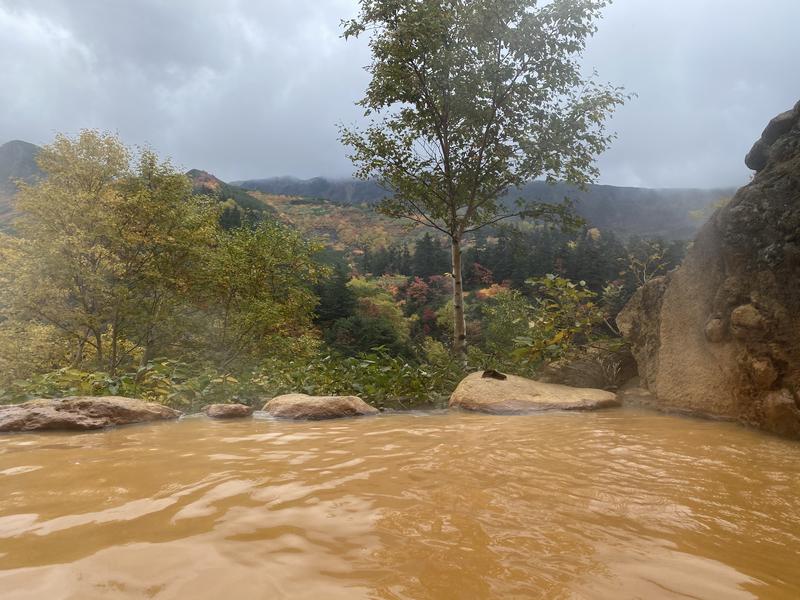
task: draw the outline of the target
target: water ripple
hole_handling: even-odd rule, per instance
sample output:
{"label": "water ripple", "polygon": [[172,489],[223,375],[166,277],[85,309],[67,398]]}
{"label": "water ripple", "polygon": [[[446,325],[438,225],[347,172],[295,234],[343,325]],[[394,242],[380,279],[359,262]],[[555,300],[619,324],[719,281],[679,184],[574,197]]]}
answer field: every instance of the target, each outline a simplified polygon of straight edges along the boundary
{"label": "water ripple", "polygon": [[402,414],[322,423],[288,423],[265,418],[225,423],[196,419],[89,434],[7,436],[0,439],[0,588],[3,598],[369,598],[373,599],[518,598],[800,598],[800,445],[729,425],[624,410],[584,414],[562,413],[507,418],[443,412]]}

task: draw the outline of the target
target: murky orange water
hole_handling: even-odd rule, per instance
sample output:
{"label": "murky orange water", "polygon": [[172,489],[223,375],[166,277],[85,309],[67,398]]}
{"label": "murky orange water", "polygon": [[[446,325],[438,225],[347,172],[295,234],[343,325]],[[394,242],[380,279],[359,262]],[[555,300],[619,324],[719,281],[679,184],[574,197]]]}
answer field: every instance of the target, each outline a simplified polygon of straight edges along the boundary
{"label": "murky orange water", "polygon": [[515,598],[719,598],[800,598],[800,445],[726,424],[682,419],[638,411],[619,410],[588,414],[549,414],[527,417],[495,417],[454,413],[394,415],[317,423],[263,421],[213,422],[201,418],[87,434],[8,435],[0,438],[0,597],[4,599],[161,598],[165,599],[380,598],[446,599]]}

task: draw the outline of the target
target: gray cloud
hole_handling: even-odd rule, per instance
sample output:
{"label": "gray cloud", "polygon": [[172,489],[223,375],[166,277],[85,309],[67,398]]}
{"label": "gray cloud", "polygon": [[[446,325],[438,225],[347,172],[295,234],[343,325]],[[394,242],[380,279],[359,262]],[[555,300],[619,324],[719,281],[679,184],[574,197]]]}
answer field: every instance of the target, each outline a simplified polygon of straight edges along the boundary
{"label": "gray cloud", "polygon": [[[15,138],[46,144],[57,131],[75,132],[84,126],[117,131],[128,143],[148,143],[186,168],[205,168],[228,180],[284,174],[346,176],[352,171],[336,137],[336,122],[358,120],[360,112],[354,105],[368,81],[362,67],[369,59],[364,41],[344,42],[339,36],[339,20],[355,14],[356,0],[272,0],[260,2],[229,0],[141,0],[133,3],[102,0],[0,0],[0,142]],[[640,95],[618,112],[611,125],[620,137],[600,162],[603,183],[660,187],[717,186],[742,183],[748,176],[741,159],[768,119],[800,99],[800,75],[792,65],[800,50],[795,28],[800,19],[800,3],[795,0],[670,0],[618,0],[608,10],[586,55],[587,67],[596,67],[602,79],[623,85]]]}
{"label": "gray cloud", "polygon": [[800,2],[793,0],[618,0],[609,8],[585,58],[608,80],[622,84],[639,95],[620,111],[611,123],[619,138],[599,163],[606,183],[663,187],[686,186],[720,186],[745,183],[750,173],[743,165],[743,157],[771,117],[792,107],[800,98],[800,72],[792,65],[800,53],[800,41],[795,26],[800,20]]}

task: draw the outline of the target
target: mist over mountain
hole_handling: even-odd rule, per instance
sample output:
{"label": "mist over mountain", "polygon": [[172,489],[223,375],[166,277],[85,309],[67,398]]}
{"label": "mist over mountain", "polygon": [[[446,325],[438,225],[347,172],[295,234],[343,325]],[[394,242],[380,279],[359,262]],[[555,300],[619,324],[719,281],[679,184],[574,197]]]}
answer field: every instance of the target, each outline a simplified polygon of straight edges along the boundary
{"label": "mist over mountain", "polygon": [[[12,214],[12,199],[17,191],[16,181],[34,182],[42,173],[36,162],[36,157],[41,150],[39,146],[24,141],[14,140],[0,146],[0,224],[8,222]],[[196,169],[192,169],[186,173],[192,183],[194,193],[208,195],[225,205],[223,217],[231,226],[240,223],[249,215],[257,220],[266,215],[274,215],[274,209],[253,197],[245,189],[227,184],[208,172]]]}
{"label": "mist over mountain", "polygon": [[[577,213],[593,226],[612,230],[621,235],[659,236],[671,239],[689,239],[704,221],[702,217],[715,204],[733,194],[734,189],[657,189],[622,187],[603,185],[589,185],[585,191],[564,183],[551,185],[537,180],[508,193],[505,200],[510,207],[518,199],[556,203],[568,198],[574,202]],[[344,180],[317,178],[305,180],[289,177],[278,177],[234,182],[239,187],[269,194],[316,198],[347,204],[375,204],[388,194],[374,181]]]}
{"label": "mist over mountain", "polygon": [[374,204],[380,201],[386,194],[386,190],[373,181],[365,181],[349,179],[331,179],[320,177],[309,179],[301,179],[293,177],[274,177],[270,178],[231,182],[233,184],[247,190],[259,191],[269,194],[325,199],[335,202],[349,204]]}
{"label": "mist over mountain", "polygon": [[275,213],[272,208],[255,198],[244,189],[235,185],[229,184],[221,180],[212,174],[198,169],[191,169],[186,174],[191,180],[194,193],[210,196],[223,203],[233,203],[242,210],[258,213]]}
{"label": "mist over mountain", "polygon": [[589,185],[585,191],[564,183],[552,185],[537,181],[509,193],[506,198],[511,202],[520,197],[524,199],[555,203],[567,198],[575,202],[576,212],[592,226],[611,230],[623,236],[663,237],[669,239],[691,239],[709,215],[712,207],[723,199],[731,197],[736,189],[658,189],[623,187],[604,185]]}
{"label": "mist over mountain", "polygon": [[[663,237],[669,239],[690,239],[714,205],[733,194],[734,189],[655,189],[592,185],[583,191],[566,184],[549,184],[537,181],[509,193],[505,200],[510,207],[517,198],[554,203],[569,197],[574,202],[577,213],[593,226],[611,230],[623,236]],[[187,172],[195,192],[209,195],[224,203],[235,203],[237,211],[253,214],[275,214],[274,208],[247,192],[253,191],[276,196],[309,198],[347,205],[376,205],[387,193],[377,182],[345,179],[277,177],[227,183],[204,170],[193,169]],[[11,200],[17,188],[14,180],[33,181],[42,174],[34,160],[41,147],[16,139],[0,146],[0,222],[8,221],[11,214]],[[231,210],[230,218],[236,221]]]}
{"label": "mist over mountain", "polygon": [[28,182],[34,181],[41,173],[35,159],[41,147],[19,140],[12,140],[0,146],[0,223],[7,221],[10,217],[11,211],[11,199],[17,190],[16,180],[22,180]]}

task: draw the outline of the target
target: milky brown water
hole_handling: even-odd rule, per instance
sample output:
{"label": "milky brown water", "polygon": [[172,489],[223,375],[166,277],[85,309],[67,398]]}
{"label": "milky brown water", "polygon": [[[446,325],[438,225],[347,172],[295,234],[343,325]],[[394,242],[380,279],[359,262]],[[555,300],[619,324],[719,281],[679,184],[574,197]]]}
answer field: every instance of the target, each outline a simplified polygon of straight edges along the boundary
{"label": "milky brown water", "polygon": [[555,413],[526,417],[498,417],[453,413],[405,414],[315,423],[292,423],[260,419],[219,423],[200,418],[86,434],[25,434],[0,437],[0,599],[178,598],[183,599],[361,598],[468,599],[493,598],[719,598],[800,598],[800,445],[729,425],[627,410],[586,414]]}

